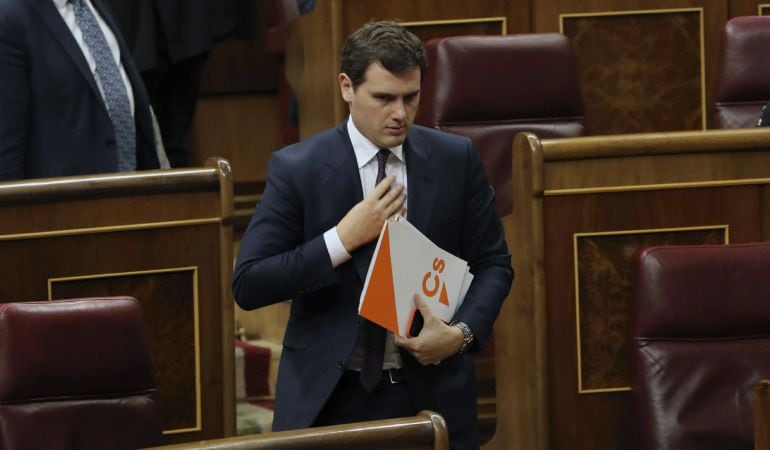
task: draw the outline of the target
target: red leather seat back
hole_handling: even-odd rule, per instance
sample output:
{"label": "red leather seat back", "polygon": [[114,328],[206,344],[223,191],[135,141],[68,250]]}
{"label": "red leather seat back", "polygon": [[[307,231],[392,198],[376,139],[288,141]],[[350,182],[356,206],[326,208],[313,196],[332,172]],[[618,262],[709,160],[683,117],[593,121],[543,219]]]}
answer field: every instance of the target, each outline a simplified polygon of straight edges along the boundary
{"label": "red leather seat back", "polygon": [[747,128],[755,126],[761,114],[761,109],[770,99],[770,58],[766,58],[770,51],[770,16],[747,16],[734,18],[728,21],[723,30],[721,49],[717,67],[715,96],[712,123],[713,128]]}
{"label": "red leather seat back", "polygon": [[653,247],[642,252],[639,259],[636,302],[634,306],[634,337],[632,349],[636,370],[634,397],[645,450],[690,450],[753,449],[752,398],[755,384],[770,373],[770,243],[733,245]]}
{"label": "red leather seat back", "polygon": [[521,131],[533,132],[542,138],[579,136],[585,133],[579,82],[573,51],[570,42],[564,35],[551,33],[499,36],[457,36],[431,40],[426,45],[429,64],[422,82],[420,106],[416,123],[472,138],[480,154],[490,182],[495,189],[497,213],[503,217],[512,211],[511,152],[513,138]]}
{"label": "red leather seat back", "polygon": [[27,302],[0,304],[0,449],[99,449],[132,449],[163,444],[161,424],[146,335],[138,301],[129,297],[115,297],[44,302]]}

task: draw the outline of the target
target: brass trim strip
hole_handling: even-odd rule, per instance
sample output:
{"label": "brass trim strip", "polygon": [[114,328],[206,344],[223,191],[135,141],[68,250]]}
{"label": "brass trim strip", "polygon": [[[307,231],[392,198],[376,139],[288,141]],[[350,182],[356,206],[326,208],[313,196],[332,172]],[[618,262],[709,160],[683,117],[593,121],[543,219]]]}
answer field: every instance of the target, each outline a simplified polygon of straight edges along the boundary
{"label": "brass trim strip", "polygon": [[214,171],[209,168],[202,167],[196,168],[165,170],[156,170],[90,175],[59,177],[46,179],[22,180],[0,186],[0,192],[23,189],[30,189],[44,186],[48,188],[60,190],[79,185],[91,187],[100,187],[102,183],[123,183],[135,181],[147,182],[153,180],[172,179],[183,179],[190,176],[204,176],[213,175]]}
{"label": "brass trim strip", "polygon": [[758,185],[770,183],[770,178],[753,178],[755,179],[733,180],[723,180],[691,182],[648,184],[583,188],[557,189],[548,189],[543,191],[543,196],[576,195],[598,193],[627,192],[658,190],[682,189],[704,187],[740,186],[757,184]]}
{"label": "brass trim strip", "polygon": [[497,16],[495,17],[484,17],[478,18],[456,19],[432,20],[423,21],[399,22],[399,24],[405,27],[415,26],[416,27],[422,26],[445,25],[465,24],[476,23],[484,23],[501,22],[501,35],[507,35],[507,17],[503,16]]}
{"label": "brass trim strip", "polygon": [[108,273],[85,275],[68,277],[50,278],[47,280],[48,290],[48,300],[52,301],[52,290],[54,282],[61,282],[79,280],[122,277],[148,274],[181,272],[192,271],[193,279],[194,348],[195,382],[196,426],[192,428],[184,428],[167,430],[163,430],[164,435],[202,431],[201,376],[200,336],[198,274],[198,266],[188,266],[184,267]]}
{"label": "brass trim strip", "polygon": [[[729,224],[724,224],[722,225],[709,225],[685,227],[673,227],[650,229],[637,229],[629,230],[609,231],[593,232],[573,233],[573,237],[607,236],[625,235],[634,234],[646,234],[672,232],[687,231],[692,231],[715,230],[723,229],[726,233],[729,231]],[[725,236],[726,242],[727,244],[727,234]],[[575,250],[575,256],[577,256],[577,252]]]}
{"label": "brass trim strip", "polygon": [[624,392],[632,391],[632,387],[621,387],[620,388],[616,388],[594,389],[586,389],[578,392],[581,394],[601,394],[605,393]]}
{"label": "brass trim strip", "polygon": [[619,11],[610,11],[587,13],[567,13],[559,14],[559,32],[564,35],[564,19],[574,18],[595,17],[602,17],[632,15],[669,14],[699,12],[700,65],[702,129],[707,130],[706,109],[706,72],[705,55],[704,7],[692,7],[690,8],[680,8],[658,9]]}
{"label": "brass trim strip", "polygon": [[4,235],[0,235],[0,242],[5,241],[55,237],[62,236],[107,233],[125,231],[131,231],[156,228],[164,228],[188,226],[217,223],[221,223],[221,219],[216,217],[195,219],[177,221],[155,222],[134,224],[70,229],[12,234]]}
{"label": "brass trim strip", "polygon": [[252,194],[250,195],[237,195],[233,197],[233,203],[257,203],[261,201],[262,194]]}
{"label": "brass trim strip", "polygon": [[573,233],[573,266],[575,293],[575,318],[577,369],[578,394],[589,394],[631,391],[631,386],[623,386],[607,388],[589,389],[583,389],[582,370],[582,357],[581,340],[580,317],[580,307],[578,253],[578,238],[592,236],[611,236],[637,234],[644,234],[674,232],[710,230],[724,230],[724,243],[729,245],[729,224],[721,225],[709,225],[689,227],[674,227],[650,229],[642,229],[577,233]]}
{"label": "brass trim strip", "polygon": [[198,427],[200,428],[184,428],[169,430],[163,430],[162,433],[164,435],[173,435],[186,433],[197,432],[202,431],[202,428]]}
{"label": "brass trim strip", "polygon": [[[674,8],[654,9],[638,10],[616,11],[589,12],[583,13],[563,13],[559,14],[560,25],[562,24],[564,18],[570,18],[610,16],[631,15],[658,14],[665,14],[687,12],[703,12],[703,7],[692,7],[688,8]],[[563,31],[560,27],[560,32],[564,32]]]}

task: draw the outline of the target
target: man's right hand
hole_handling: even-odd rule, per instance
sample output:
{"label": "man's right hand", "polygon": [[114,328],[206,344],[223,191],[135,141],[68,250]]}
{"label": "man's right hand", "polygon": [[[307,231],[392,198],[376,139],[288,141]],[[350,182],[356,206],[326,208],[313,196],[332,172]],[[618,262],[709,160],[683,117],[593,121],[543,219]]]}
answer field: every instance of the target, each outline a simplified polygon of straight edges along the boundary
{"label": "man's right hand", "polygon": [[402,184],[394,184],[395,178],[391,176],[387,176],[376,186],[374,190],[348,212],[337,225],[337,233],[346,251],[350,254],[356,249],[376,239],[380,232],[385,221],[396,214],[401,212],[406,198]]}

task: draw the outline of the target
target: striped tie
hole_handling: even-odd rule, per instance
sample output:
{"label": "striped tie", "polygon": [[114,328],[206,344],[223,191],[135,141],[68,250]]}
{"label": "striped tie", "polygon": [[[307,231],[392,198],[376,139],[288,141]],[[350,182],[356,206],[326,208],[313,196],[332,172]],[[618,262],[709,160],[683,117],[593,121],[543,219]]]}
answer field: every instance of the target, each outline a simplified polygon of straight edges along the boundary
{"label": "striped tie", "polygon": [[131,171],[136,170],[136,135],[134,118],[131,112],[130,103],[127,92],[116,61],[110,49],[105,36],[102,32],[93,13],[84,0],[71,0],[74,7],[74,11],[77,24],[82,32],[83,39],[95,61],[96,70],[104,95],[104,99],[115,133],[117,148],[118,171]]}

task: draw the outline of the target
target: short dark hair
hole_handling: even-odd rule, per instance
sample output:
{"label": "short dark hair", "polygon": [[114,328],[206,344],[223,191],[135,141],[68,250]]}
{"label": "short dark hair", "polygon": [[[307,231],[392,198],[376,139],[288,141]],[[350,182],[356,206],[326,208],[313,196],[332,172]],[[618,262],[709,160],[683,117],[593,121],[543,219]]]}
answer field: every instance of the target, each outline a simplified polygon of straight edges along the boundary
{"label": "short dark hair", "polygon": [[341,51],[341,72],[347,74],[355,88],[365,81],[365,74],[371,63],[378,62],[388,71],[395,74],[401,74],[418,65],[422,76],[427,66],[427,60],[425,50],[419,38],[402,26],[393,21],[368,22],[349,36],[343,45]]}

